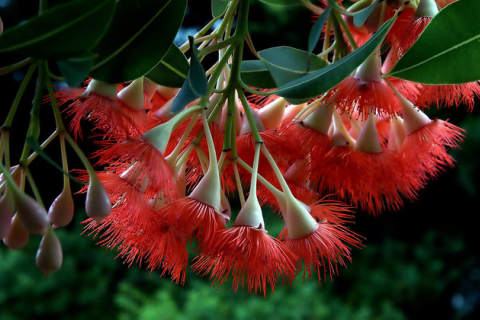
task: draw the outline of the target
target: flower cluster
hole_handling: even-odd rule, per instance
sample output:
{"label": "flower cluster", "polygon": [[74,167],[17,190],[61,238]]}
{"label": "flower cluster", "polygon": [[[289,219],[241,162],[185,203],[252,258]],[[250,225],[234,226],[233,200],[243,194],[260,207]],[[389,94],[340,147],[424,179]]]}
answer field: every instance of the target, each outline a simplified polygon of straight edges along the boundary
{"label": "flower cluster", "polygon": [[[276,92],[257,91],[243,82],[241,56],[247,31],[248,0],[229,2],[223,17],[231,23],[238,9],[238,25],[233,36],[223,23],[209,37],[200,34],[180,48],[183,52],[192,49],[189,73],[181,89],[160,85],[143,76],[116,85],[94,77],[85,82],[85,88],[61,88],[47,100],[64,110],[75,138],[83,138],[82,121],[89,120],[93,125],[99,148],[93,155],[98,171],[89,166],[79,177],[88,184],[83,190],[87,193],[85,233],[98,235],[102,246],[116,249],[127,264],[147,264],[147,269],[158,269],[178,284],[184,284],[190,255],[194,257],[191,268],[196,274],[209,276],[219,287],[231,277],[233,291],[245,286],[249,292],[265,294],[279,283],[290,284],[301,271],[305,280],[316,273],[319,281],[331,278],[351,259],[351,248],[361,248],[363,237],[349,229],[355,208],[374,215],[401,208],[405,201],[415,201],[420,189],[455,162],[447,151],[462,141],[465,131],[446,121],[430,118],[422,111],[432,104],[454,106],[464,103],[472,110],[474,98],[480,94],[478,82],[455,85],[427,85],[394,78],[388,74],[416,41],[419,35],[441,8],[454,1],[358,1],[346,10],[341,2],[321,1],[319,5],[306,4],[315,14],[330,13],[323,30],[324,48],[320,56],[327,69],[346,56],[365,53],[381,25],[391,23],[380,42],[342,81],[332,84],[326,92],[316,92],[301,103],[282,95],[282,87]],[[36,233],[45,235],[45,246],[55,247],[57,254],[37,261],[47,273],[58,267],[58,247],[50,223],[60,227],[69,223],[71,216],[63,219],[54,213],[57,204],[63,208],[71,206],[69,185],[52,206],[49,219],[36,202],[20,190],[16,178],[2,166],[6,188],[0,201],[3,225],[0,231],[5,243],[12,248],[21,248],[22,234]],[[278,236],[269,234],[263,215],[266,207],[278,212],[286,225]],[[219,54],[219,60],[205,73],[198,58],[216,50]],[[368,9],[370,13],[359,26],[354,18]],[[241,205],[238,215],[229,203],[235,196]],[[75,145],[69,135],[61,130],[60,137]],[[389,52],[379,50],[384,39]],[[14,204],[18,211],[10,223]]]}

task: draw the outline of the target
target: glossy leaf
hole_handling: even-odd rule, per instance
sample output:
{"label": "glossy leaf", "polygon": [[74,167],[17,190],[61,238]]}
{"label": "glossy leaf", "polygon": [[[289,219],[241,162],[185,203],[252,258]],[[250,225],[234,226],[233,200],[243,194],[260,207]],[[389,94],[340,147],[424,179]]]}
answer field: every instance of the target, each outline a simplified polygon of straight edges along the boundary
{"label": "glossy leaf", "polygon": [[310,32],[308,42],[308,53],[312,53],[321,35],[323,28],[324,25],[330,13],[330,11],[333,6],[334,5],[330,2],[328,6],[323,13],[319,16],[317,20],[313,26],[311,31]]}
{"label": "glossy leaf", "polygon": [[157,84],[168,87],[172,87],[177,88],[181,87],[185,80],[189,69],[189,65],[187,60],[185,56],[175,44],[172,44],[169,50],[157,66],[144,76]]}
{"label": "glossy leaf", "polygon": [[387,75],[420,83],[431,84],[456,84],[472,82],[480,80],[480,23],[478,19],[478,12],[480,12],[480,0],[463,0],[454,2],[439,12],[432,20],[418,39]]}
{"label": "glossy leaf", "polygon": [[327,66],[327,63],[323,60],[315,55],[292,47],[281,46],[264,50],[258,53],[261,58],[270,71],[273,78],[278,87]]}
{"label": "glossy leaf", "polygon": [[175,113],[180,111],[184,109],[188,104],[196,99],[205,95],[207,91],[207,80],[205,75],[205,71],[199,60],[198,55],[198,50],[195,46],[193,37],[189,37],[190,46],[192,50],[192,55],[190,64],[190,68],[188,72],[187,78],[184,83],[178,94],[172,104],[170,113]]}
{"label": "glossy leaf", "polygon": [[91,53],[89,55],[88,53],[79,56],[63,60],[56,60],[61,73],[70,88],[78,87],[85,79],[90,71],[90,69],[93,65],[94,57]]}
{"label": "glossy leaf", "polygon": [[372,4],[365,8],[357,12],[356,13],[353,19],[355,26],[359,27],[362,26],[372,12],[379,1],[380,0],[375,0]]}
{"label": "glossy leaf", "polygon": [[241,78],[243,82],[249,86],[257,88],[269,89],[273,88],[277,88],[277,86],[265,64],[260,60],[253,60],[251,61],[242,61],[241,68]]}
{"label": "glossy leaf", "polygon": [[302,5],[301,1],[299,0],[260,0],[260,2],[261,2],[272,5],[281,6],[287,6],[298,5]]}
{"label": "glossy leaf", "polygon": [[212,16],[215,18],[220,17],[225,11],[228,5],[229,0],[212,0],[211,4],[212,6]]}
{"label": "glossy leaf", "polygon": [[168,51],[179,29],[186,10],[186,0],[121,0],[118,4],[116,13],[106,35],[94,50],[98,53],[98,57],[95,61],[90,76],[98,80],[109,83],[118,83],[130,81],[144,75],[154,68],[162,59]]}
{"label": "glossy leaf", "polygon": [[348,76],[371,54],[378,50],[384,38],[394,21],[395,16],[382,25],[376,33],[362,46],[338,61],[324,68],[297,79],[280,87],[275,93],[285,98],[289,101],[296,104],[307,101],[312,98],[320,95],[331,89],[342,81]]}
{"label": "glossy leaf", "polygon": [[111,21],[115,8],[116,1],[112,0],[99,1],[95,0],[78,0],[55,6],[44,11],[42,15],[33,17],[24,23],[8,29],[0,36],[0,53],[9,52],[16,53],[37,58],[47,58],[62,59],[74,56],[92,49],[105,33]]}

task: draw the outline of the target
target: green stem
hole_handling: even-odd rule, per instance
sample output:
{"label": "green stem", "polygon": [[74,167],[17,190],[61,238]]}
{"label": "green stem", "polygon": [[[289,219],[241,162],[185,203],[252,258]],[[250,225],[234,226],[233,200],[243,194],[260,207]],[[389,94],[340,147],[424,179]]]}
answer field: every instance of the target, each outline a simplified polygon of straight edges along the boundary
{"label": "green stem", "polygon": [[47,90],[49,94],[50,100],[53,110],[57,129],[57,131],[61,132],[66,131],[61,115],[59,109],[53,88],[50,78],[47,77],[46,82],[46,84]]}
{"label": "green stem", "polygon": [[[50,135],[40,146],[41,149],[43,149],[47,146],[55,139],[58,134],[58,131],[56,131]],[[28,156],[26,163],[26,166],[30,165],[30,163],[38,156],[38,152],[34,152]]]}
{"label": "green stem", "polygon": [[[67,153],[66,155],[65,137],[63,131],[59,136],[60,140],[61,151],[62,163],[62,167],[65,172],[69,171],[68,166]],[[68,176],[64,174],[63,176],[64,182],[64,191],[69,192],[70,192],[70,180]]]}
{"label": "green stem", "polygon": [[204,56],[208,54],[219,50],[227,47],[236,42],[237,42],[237,39],[234,37],[232,37],[227,39],[210,46],[199,51],[199,58],[203,58]]}
{"label": "green stem", "polygon": [[96,174],[94,169],[87,157],[71,136],[66,132],[64,133],[65,137],[70,146],[71,146],[79,158],[86,169],[90,177],[91,176],[95,176]]}
{"label": "green stem", "polygon": [[21,68],[22,67],[27,65],[34,61],[31,57],[28,58],[13,64],[9,65],[5,67],[0,68],[0,76],[7,74]]}
{"label": "green stem", "polygon": [[[29,129],[28,127],[27,137],[30,137],[34,139],[34,141],[38,141],[40,133],[40,110],[43,98],[43,86],[45,82],[46,74],[46,61],[40,61],[36,88],[32,104],[32,108],[30,114],[31,115]],[[30,146],[27,144],[25,144],[19,163],[23,165],[26,163],[30,150]]]}
{"label": "green stem", "polygon": [[353,50],[359,49],[358,48],[358,46],[351,33],[346,23],[342,17],[337,13],[336,12],[335,18],[337,22],[339,22],[346,35]]}
{"label": "green stem", "polygon": [[21,99],[23,96],[26,88],[37,66],[37,63],[32,63],[25,76],[20,86],[16,96],[9,111],[8,115],[2,127],[3,128],[8,129],[10,128],[14,118],[15,114],[20,103]]}
{"label": "green stem", "polygon": [[260,135],[254,119],[253,116],[253,111],[244,94],[243,91],[239,90],[238,92],[237,90],[240,99],[244,108],[245,113],[247,120],[249,123],[252,135],[254,139],[255,143],[263,143],[263,141]]}
{"label": "green stem", "polygon": [[24,170],[25,173],[27,178],[30,185],[30,187],[34,195],[36,200],[40,206],[44,207],[44,205],[39,191],[28,167],[25,167]]}

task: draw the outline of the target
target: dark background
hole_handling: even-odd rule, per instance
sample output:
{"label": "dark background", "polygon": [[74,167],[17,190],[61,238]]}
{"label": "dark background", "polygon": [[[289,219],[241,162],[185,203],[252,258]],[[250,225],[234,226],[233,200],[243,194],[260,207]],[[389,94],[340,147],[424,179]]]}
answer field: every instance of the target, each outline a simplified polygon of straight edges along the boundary
{"label": "dark background", "polygon": [[[120,259],[114,260],[115,252],[97,246],[91,236],[80,235],[85,214],[81,209],[84,199],[80,194],[75,199],[78,209],[74,224],[57,232],[62,242],[64,257],[63,268],[47,278],[35,267],[35,253],[40,240],[40,236],[32,236],[27,247],[19,251],[12,251],[0,245],[0,319],[55,318],[84,319],[110,318],[127,319],[210,319],[218,318],[255,319],[478,319],[480,315],[480,261],[477,196],[479,185],[480,124],[479,105],[469,114],[463,105],[455,109],[428,110],[429,116],[445,119],[467,130],[466,138],[460,149],[451,151],[457,161],[455,169],[449,169],[420,192],[418,202],[408,203],[400,212],[387,212],[376,218],[358,211],[353,231],[365,236],[365,248],[353,250],[353,263],[340,271],[340,276],[319,285],[315,277],[305,283],[300,275],[292,286],[279,287],[267,299],[241,291],[232,293],[228,282],[218,289],[210,287],[210,281],[188,272],[185,286],[174,285],[168,278],[159,278],[158,270],[151,273],[134,265],[129,268]],[[252,1],[250,16],[250,30],[257,50],[285,44],[306,50],[308,34],[313,18],[309,12],[301,8],[290,8],[283,10]],[[38,158],[31,168],[48,206],[61,190],[61,174]],[[30,1],[0,0],[0,13],[6,29],[35,14],[37,7]],[[29,107],[33,90],[32,84],[27,90],[12,129],[13,159],[18,159],[29,118]],[[0,112],[2,121],[10,106],[25,70],[0,77]],[[189,1],[189,10],[185,22],[186,32],[197,29],[210,19],[209,0]],[[42,113],[42,138],[46,138],[54,129],[53,116],[46,104]],[[271,235],[275,235],[282,226],[276,215],[265,214]],[[55,142],[45,150],[55,159],[59,159],[59,145]],[[2,56],[0,67],[21,59],[13,56]],[[71,152],[69,159],[72,168],[82,167]],[[91,148],[91,141],[80,142],[87,148]],[[80,186],[73,184],[73,188],[78,190]]]}

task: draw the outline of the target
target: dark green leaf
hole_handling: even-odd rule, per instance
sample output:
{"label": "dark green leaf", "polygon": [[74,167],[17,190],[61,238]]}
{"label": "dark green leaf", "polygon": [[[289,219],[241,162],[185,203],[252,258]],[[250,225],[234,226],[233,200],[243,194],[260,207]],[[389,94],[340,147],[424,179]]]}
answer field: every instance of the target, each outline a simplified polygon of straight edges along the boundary
{"label": "dark green leaf", "polygon": [[59,5],[44,11],[42,15],[33,17],[24,23],[6,30],[0,37],[0,53],[7,52],[17,53],[38,58],[46,58],[63,59],[83,53],[92,49],[105,33],[111,21],[115,8],[115,0],[100,1],[96,0],[78,0]]}
{"label": "dark green leaf", "polygon": [[225,11],[227,7],[229,0],[212,0],[212,14],[214,18],[216,18],[222,15]]}
{"label": "dark green leaf", "polygon": [[63,168],[59,165],[45,153],[41,147],[35,139],[31,137],[27,137],[25,141],[35,152],[43,158],[49,163],[65,175],[69,177],[72,180],[78,183],[83,185],[85,183],[83,183],[71,175],[67,172],[63,170]]}
{"label": "dark green leaf", "polygon": [[119,0],[116,13],[106,35],[95,49],[99,56],[95,61],[90,75],[94,78],[109,83],[119,83],[133,80],[144,75],[154,68],[162,59],[168,51],[179,29],[186,10],[186,0]]}
{"label": "dark green leaf", "polygon": [[294,80],[327,66],[327,63],[323,60],[315,55],[292,47],[281,46],[264,50],[258,53],[268,68],[278,88],[279,87]]}
{"label": "dark green leaf", "polygon": [[330,11],[333,6],[333,3],[329,3],[328,7],[325,10],[318,18],[314,25],[313,26],[311,31],[309,35],[308,44],[308,53],[312,53],[321,35],[323,28],[324,25],[329,15]]}
{"label": "dark green leaf", "polygon": [[375,7],[379,1],[380,0],[375,0],[371,5],[355,13],[355,15],[353,19],[355,26],[359,27],[362,26],[371,13],[375,8]]}
{"label": "dark green leaf", "polygon": [[274,88],[278,88],[270,73],[268,69],[265,65],[261,60],[253,60],[251,61],[242,61],[241,68],[241,78],[243,82],[249,86],[257,88],[269,89]]}
{"label": "dark green leaf", "polygon": [[298,5],[302,5],[301,1],[299,0],[260,0],[260,2],[261,2],[272,5],[281,6],[287,6]]}
{"label": "dark green leaf", "polygon": [[207,91],[207,80],[205,75],[205,71],[199,60],[198,55],[198,49],[194,45],[194,41],[193,37],[189,37],[190,46],[192,50],[192,54],[191,58],[190,67],[187,77],[180,91],[173,102],[171,109],[171,113],[175,113],[180,111],[184,109],[188,104],[196,99],[205,95]]}
{"label": "dark green leaf", "polygon": [[77,87],[84,81],[88,74],[93,64],[94,58],[93,54],[85,54],[75,57],[63,60],[59,60],[57,61],[60,71],[62,75],[65,79],[69,87]]}
{"label": "dark green leaf", "polygon": [[477,16],[480,11],[480,0],[463,0],[454,2],[442,10],[433,18],[419,38],[387,75],[420,83],[431,84],[458,84],[476,81],[480,79],[480,21]]}
{"label": "dark green leaf", "polygon": [[296,103],[308,101],[310,99],[326,92],[342,81],[348,76],[369,56],[377,50],[381,44],[385,36],[393,23],[396,15],[382,25],[379,29],[363,46],[336,62],[324,68],[295,80],[280,87],[275,93],[285,98],[289,101]]}
{"label": "dark green leaf", "polygon": [[172,44],[169,50],[157,66],[144,76],[154,82],[160,85],[168,87],[172,87],[176,88],[181,87],[185,80],[187,76],[189,69],[189,65],[187,60],[185,56],[175,44]]}

